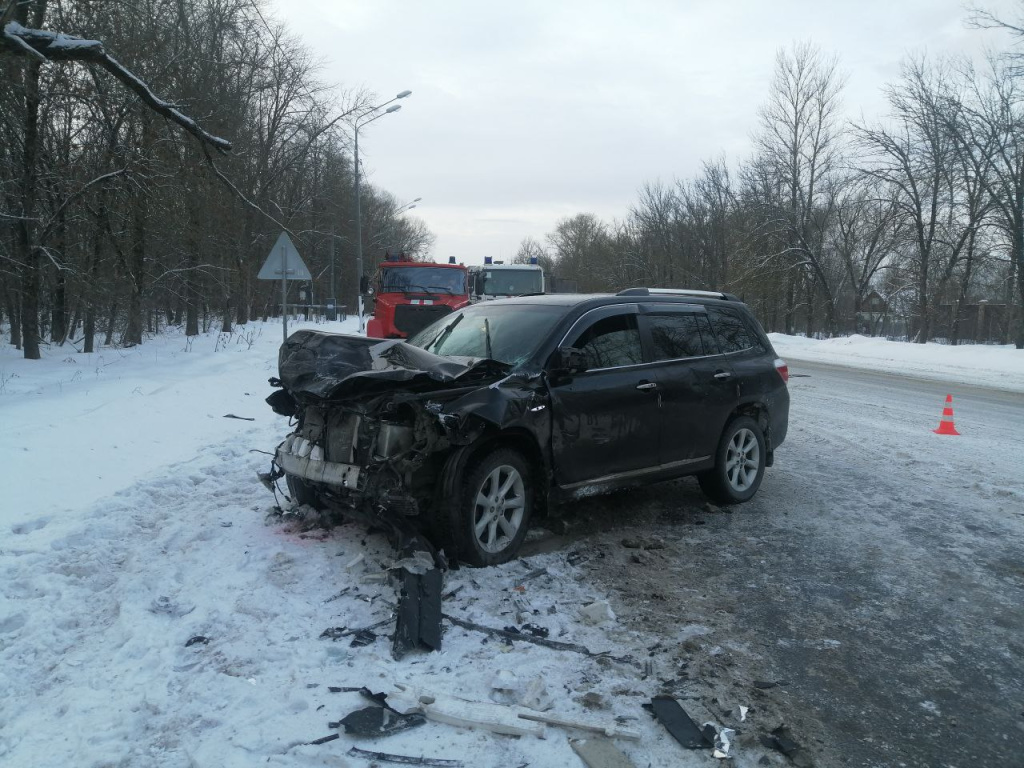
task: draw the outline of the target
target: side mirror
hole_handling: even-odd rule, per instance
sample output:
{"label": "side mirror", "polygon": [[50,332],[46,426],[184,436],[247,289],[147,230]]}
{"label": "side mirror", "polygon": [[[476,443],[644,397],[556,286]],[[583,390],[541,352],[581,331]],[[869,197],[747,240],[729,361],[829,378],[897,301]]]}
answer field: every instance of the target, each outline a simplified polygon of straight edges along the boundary
{"label": "side mirror", "polygon": [[364,275],[360,277],[359,290],[361,294],[367,294],[371,293],[371,291],[368,277]]}
{"label": "side mirror", "polygon": [[572,375],[582,373],[587,370],[587,362],[585,353],[580,349],[573,347],[560,347],[555,353],[553,357],[554,369],[561,373]]}

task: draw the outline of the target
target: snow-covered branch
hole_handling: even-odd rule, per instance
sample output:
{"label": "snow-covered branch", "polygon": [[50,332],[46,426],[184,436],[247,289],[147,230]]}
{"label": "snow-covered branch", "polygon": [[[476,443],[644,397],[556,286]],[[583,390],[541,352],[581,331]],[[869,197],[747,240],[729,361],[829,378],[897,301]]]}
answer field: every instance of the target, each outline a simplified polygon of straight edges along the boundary
{"label": "snow-covered branch", "polygon": [[0,42],[0,50],[15,55],[34,58],[43,61],[70,61],[91,62],[103,68],[136,94],[152,110],[178,125],[205,145],[210,145],[222,152],[229,152],[233,146],[228,140],[212,135],[200,127],[196,121],[183,113],[173,105],[158,97],[147,84],[106,52],[101,41],[85,39],[61,33],[27,28],[12,20],[4,26]]}

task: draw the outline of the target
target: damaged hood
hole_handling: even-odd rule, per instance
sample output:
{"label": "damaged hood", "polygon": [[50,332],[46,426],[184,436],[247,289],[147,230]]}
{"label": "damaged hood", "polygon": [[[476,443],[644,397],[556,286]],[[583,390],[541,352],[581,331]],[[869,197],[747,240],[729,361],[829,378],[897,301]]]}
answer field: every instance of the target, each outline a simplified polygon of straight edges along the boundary
{"label": "damaged hood", "polygon": [[413,388],[443,388],[447,385],[484,383],[501,378],[509,372],[511,366],[493,360],[485,359],[438,356],[400,340],[383,340],[311,330],[301,330],[291,334],[279,350],[279,376],[282,386],[293,395],[305,395],[325,399],[394,389],[396,384]]}

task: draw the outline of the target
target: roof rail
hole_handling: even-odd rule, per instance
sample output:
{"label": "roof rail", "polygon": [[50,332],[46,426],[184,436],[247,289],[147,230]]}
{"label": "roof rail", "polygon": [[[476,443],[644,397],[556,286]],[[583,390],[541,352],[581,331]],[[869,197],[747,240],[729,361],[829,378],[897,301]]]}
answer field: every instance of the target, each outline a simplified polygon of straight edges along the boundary
{"label": "roof rail", "polygon": [[640,287],[636,288],[631,288],[620,291],[615,295],[622,296],[657,296],[661,295],[668,296],[676,295],[681,296],[700,297],[718,299],[732,301],[740,301],[735,295],[723,292],[691,289],[666,289]]}

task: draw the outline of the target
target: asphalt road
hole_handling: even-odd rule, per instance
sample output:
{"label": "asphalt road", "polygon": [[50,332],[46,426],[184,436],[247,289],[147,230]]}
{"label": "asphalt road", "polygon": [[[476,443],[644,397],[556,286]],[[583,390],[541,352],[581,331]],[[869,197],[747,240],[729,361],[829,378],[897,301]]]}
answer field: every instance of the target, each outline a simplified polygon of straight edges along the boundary
{"label": "asphalt road", "polygon": [[[587,575],[609,590],[623,622],[670,639],[683,627],[705,627],[708,634],[671,648],[661,666],[682,665],[687,683],[678,693],[707,704],[750,703],[759,714],[743,737],[751,747],[758,733],[785,722],[818,766],[1021,766],[1024,758],[1024,395],[854,370],[794,362],[790,434],[754,501],[727,511],[707,506],[692,478],[580,503],[570,510],[571,534],[560,546],[581,546],[601,555]],[[663,538],[667,548],[640,554],[621,545],[622,538],[639,532]],[[946,394],[953,394],[958,437],[934,435]],[[769,691],[753,687],[752,680],[780,682]]]}

